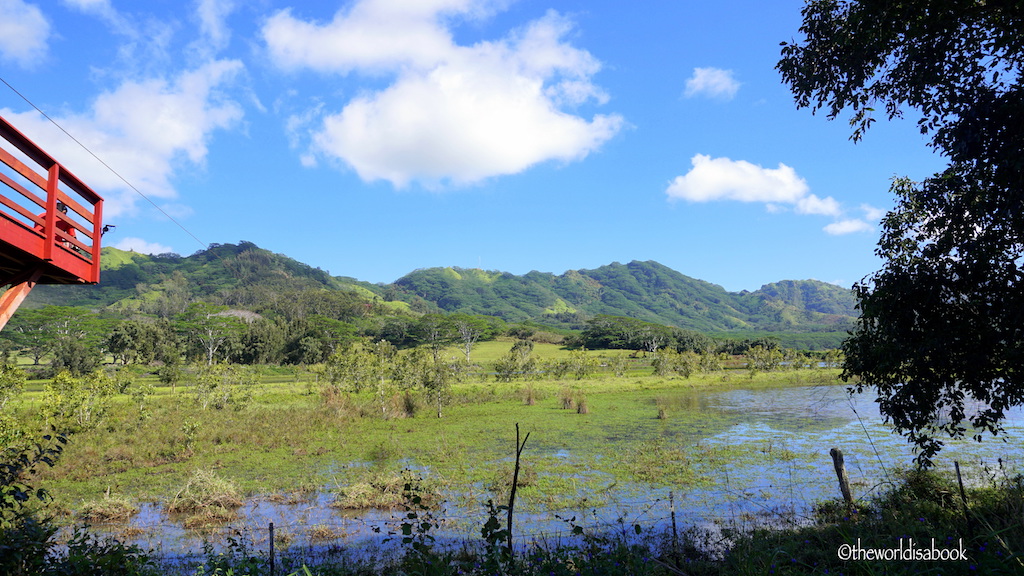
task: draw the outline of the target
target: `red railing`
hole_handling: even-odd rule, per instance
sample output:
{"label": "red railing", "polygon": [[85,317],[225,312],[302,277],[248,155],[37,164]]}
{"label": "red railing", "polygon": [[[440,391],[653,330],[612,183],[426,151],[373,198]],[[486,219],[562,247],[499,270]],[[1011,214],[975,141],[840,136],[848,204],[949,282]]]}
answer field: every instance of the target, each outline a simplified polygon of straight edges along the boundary
{"label": "red railing", "polygon": [[100,273],[100,248],[102,232],[102,198],[4,119],[0,117],[0,205],[0,284],[11,284],[28,274],[36,274],[39,283],[98,283]]}

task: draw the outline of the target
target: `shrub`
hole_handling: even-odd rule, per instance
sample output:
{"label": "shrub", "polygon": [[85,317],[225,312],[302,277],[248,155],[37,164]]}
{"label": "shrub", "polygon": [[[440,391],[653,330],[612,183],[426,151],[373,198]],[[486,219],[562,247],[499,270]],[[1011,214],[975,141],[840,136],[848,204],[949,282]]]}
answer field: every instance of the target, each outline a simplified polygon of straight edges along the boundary
{"label": "shrub", "polygon": [[78,527],[67,544],[67,552],[49,558],[46,574],[55,576],[62,575],[145,576],[156,576],[163,573],[157,570],[156,562],[139,547],[125,544],[113,538],[100,538],[88,532],[82,527]]}

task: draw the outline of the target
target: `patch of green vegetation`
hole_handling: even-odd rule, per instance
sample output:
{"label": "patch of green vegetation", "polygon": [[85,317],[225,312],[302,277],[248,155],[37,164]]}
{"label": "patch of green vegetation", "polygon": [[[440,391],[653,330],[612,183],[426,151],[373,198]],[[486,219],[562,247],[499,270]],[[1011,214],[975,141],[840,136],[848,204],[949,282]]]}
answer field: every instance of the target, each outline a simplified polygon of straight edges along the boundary
{"label": "patch of green vegetation", "polygon": [[543,314],[548,315],[554,315],[564,313],[572,314],[577,312],[577,309],[572,306],[564,300],[558,297],[554,304],[544,309]]}

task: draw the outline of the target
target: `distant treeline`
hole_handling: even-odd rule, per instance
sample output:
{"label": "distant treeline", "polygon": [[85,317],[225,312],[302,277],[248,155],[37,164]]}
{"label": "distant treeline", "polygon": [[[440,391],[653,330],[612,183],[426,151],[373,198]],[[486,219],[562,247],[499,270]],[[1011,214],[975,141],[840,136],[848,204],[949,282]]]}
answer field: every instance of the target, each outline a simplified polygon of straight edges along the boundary
{"label": "distant treeline", "polygon": [[[554,329],[531,323],[508,324],[499,318],[465,314],[381,314],[360,298],[345,292],[320,291],[299,294],[278,300],[280,308],[265,314],[202,302],[187,303],[182,311],[172,314],[135,315],[127,319],[71,307],[53,306],[19,311],[0,336],[0,345],[5,355],[17,354],[31,359],[41,375],[53,375],[64,369],[76,374],[88,373],[110,358],[118,364],[176,365],[188,362],[275,365],[316,365],[356,343],[386,342],[397,349],[425,347],[434,350],[456,346],[468,359],[475,343],[499,338],[556,343],[572,349],[619,349],[650,353],[671,349],[676,352],[742,354],[754,347],[770,350],[784,347],[776,337],[752,334],[741,338],[723,338],[623,317],[602,315],[588,321],[585,329],[578,332]],[[165,312],[163,303],[156,307]]]}

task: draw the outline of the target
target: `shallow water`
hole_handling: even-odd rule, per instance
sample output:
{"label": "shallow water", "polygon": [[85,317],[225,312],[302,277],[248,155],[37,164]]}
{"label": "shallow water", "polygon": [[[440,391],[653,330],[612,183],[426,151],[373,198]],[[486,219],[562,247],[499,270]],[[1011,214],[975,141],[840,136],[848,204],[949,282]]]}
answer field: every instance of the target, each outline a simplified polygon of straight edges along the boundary
{"label": "shallow water", "polygon": [[[565,480],[580,488],[554,501],[526,488],[519,492],[514,522],[518,542],[564,540],[576,525],[587,531],[631,531],[637,524],[643,529],[668,527],[674,514],[678,526],[749,528],[756,525],[782,525],[805,522],[815,501],[840,498],[829,449],[836,447],[843,450],[855,498],[867,497],[885,488],[895,470],[906,468],[914,455],[909,445],[881,424],[875,403],[865,396],[849,397],[842,385],[749,390],[737,389],[724,391],[684,390],[659,399],[673,410],[694,410],[720,422],[705,434],[696,429],[680,429],[669,420],[658,425],[663,443],[689,457],[685,464],[666,462],[664,466],[687,466],[707,481],[682,486],[650,485],[592,470],[572,474]],[[341,511],[330,507],[333,496],[324,491],[296,504],[255,497],[239,510],[239,520],[205,533],[187,530],[155,504],[146,504],[128,524],[100,528],[169,557],[196,557],[206,541],[219,550],[230,538],[243,538],[254,548],[264,552],[269,548],[268,525],[275,524],[277,548],[287,545],[292,553],[327,554],[334,550],[385,550],[397,542],[384,543],[389,532],[398,531],[404,513],[389,511]],[[1005,423],[1007,441],[949,442],[937,462],[938,470],[952,470],[954,460],[959,461],[967,483],[983,482],[998,469],[1000,459],[1009,470],[1020,470],[1024,420],[1021,409],[1013,410]],[[428,518],[439,522],[430,534],[442,542],[480,540],[480,528],[487,519],[485,503],[491,496],[482,484],[443,494],[443,510],[421,512],[418,521]],[[570,463],[592,458],[561,447],[541,454],[528,448],[523,459],[547,457]],[[727,460],[700,457],[715,450],[730,455]],[[637,433],[618,424],[608,435]],[[429,478],[430,469],[417,471]],[[358,464],[339,462],[339,468]]]}

